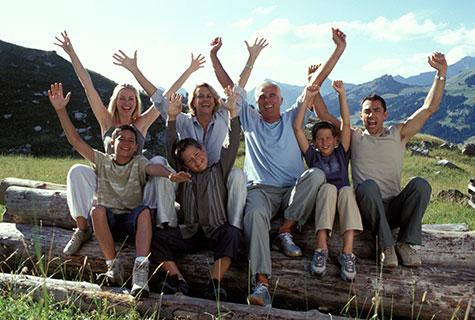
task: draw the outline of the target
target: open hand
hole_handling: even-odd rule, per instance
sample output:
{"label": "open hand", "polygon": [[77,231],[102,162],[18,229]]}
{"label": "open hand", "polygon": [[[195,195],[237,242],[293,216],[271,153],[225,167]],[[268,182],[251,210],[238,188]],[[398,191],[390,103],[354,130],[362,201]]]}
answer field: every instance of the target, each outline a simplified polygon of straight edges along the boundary
{"label": "open hand", "polygon": [[222,104],[224,108],[230,111],[235,110],[237,101],[242,93],[236,93],[236,87],[232,88],[228,85],[224,90],[225,94],[227,98],[225,102],[221,99],[220,98],[220,103]]}
{"label": "open hand", "polygon": [[444,54],[443,54],[439,52],[435,52],[430,56],[428,58],[428,63],[439,72],[443,73],[443,76],[445,76],[448,67],[447,64]]}
{"label": "open hand", "polygon": [[56,111],[59,111],[65,109],[69,101],[71,96],[71,92],[67,93],[66,97],[63,96],[63,90],[62,83],[53,83],[55,84],[51,84],[50,90],[48,90],[48,96],[51,103]]}
{"label": "open hand", "polygon": [[336,29],[332,28],[332,38],[334,42],[337,47],[340,46],[346,47],[346,35],[341,31],[337,28]]}
{"label": "open hand", "polygon": [[60,38],[56,37],[55,38],[57,42],[54,42],[54,44],[60,47],[69,55],[71,55],[74,51],[72,44],[68,35],[66,31],[61,32],[62,40]]}
{"label": "open hand", "polygon": [[112,58],[116,60],[117,61],[112,63],[114,64],[125,68],[130,71],[137,69],[137,50],[135,50],[133,58],[129,57],[121,50],[119,50],[119,53],[114,53]]}
{"label": "open hand", "polygon": [[212,55],[217,55],[217,53],[220,49],[222,46],[222,38],[220,37],[216,37],[215,40],[214,38],[210,44],[211,48],[210,53]]}
{"label": "open hand", "polygon": [[191,174],[183,171],[181,171],[177,173],[170,173],[169,178],[170,181],[178,183],[187,182],[191,182]]}
{"label": "open hand", "polygon": [[317,95],[319,93],[320,87],[321,86],[315,85],[308,85],[306,88],[305,96],[309,98],[310,98]]}
{"label": "open hand", "polygon": [[320,68],[321,64],[317,64],[319,65],[310,65],[308,68],[308,75],[307,73],[308,82],[309,84],[313,84],[313,83],[316,79],[318,73],[317,72],[318,69]]}
{"label": "open hand", "polygon": [[183,96],[180,94],[173,94],[170,100],[168,107],[168,115],[173,116],[175,116],[179,114],[182,110],[182,102]]}
{"label": "open hand", "polygon": [[189,67],[192,72],[194,72],[204,67],[205,59],[205,57],[200,54],[199,54],[195,59],[192,52],[191,57],[191,62]]}
{"label": "open hand", "polygon": [[261,39],[256,38],[254,44],[251,46],[249,45],[247,41],[244,41],[247,47],[248,52],[249,50],[249,55],[254,58],[257,58],[260,53],[262,50],[263,49],[268,46],[267,40],[265,38],[261,38]]}

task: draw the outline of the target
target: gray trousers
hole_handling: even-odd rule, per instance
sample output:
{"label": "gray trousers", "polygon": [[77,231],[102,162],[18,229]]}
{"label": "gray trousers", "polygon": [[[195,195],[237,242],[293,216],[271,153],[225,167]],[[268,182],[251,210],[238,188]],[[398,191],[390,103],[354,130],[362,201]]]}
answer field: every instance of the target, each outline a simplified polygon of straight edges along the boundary
{"label": "gray trousers", "polygon": [[284,187],[276,187],[258,184],[249,186],[246,203],[244,219],[244,230],[246,242],[248,247],[251,270],[253,276],[259,273],[271,275],[272,266],[270,252],[270,242],[269,233],[271,229],[271,220],[280,212],[284,211],[284,218],[288,220],[297,221],[299,227],[303,225],[311,214],[314,213],[315,201],[320,186],[325,183],[325,174],[320,170],[316,168],[311,168],[303,173],[294,186]]}
{"label": "gray trousers", "polygon": [[400,193],[395,197],[391,199],[382,199],[380,190],[377,184],[372,180],[366,180],[356,188],[356,196],[363,222],[364,228],[372,230],[373,234],[378,236],[378,244],[381,249],[391,246],[395,244],[391,229],[400,227],[397,242],[405,242],[410,244],[421,245],[421,233],[422,219],[430,199],[431,193],[431,186],[424,178],[417,177],[412,179]]}

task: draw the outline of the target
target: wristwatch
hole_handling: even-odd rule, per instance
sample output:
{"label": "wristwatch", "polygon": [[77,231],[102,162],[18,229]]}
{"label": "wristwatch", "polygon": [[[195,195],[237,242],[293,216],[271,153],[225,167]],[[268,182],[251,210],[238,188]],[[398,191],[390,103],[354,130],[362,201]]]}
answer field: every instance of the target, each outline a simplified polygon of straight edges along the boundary
{"label": "wristwatch", "polygon": [[438,76],[436,74],[435,79],[443,81],[447,80],[446,79],[446,77]]}

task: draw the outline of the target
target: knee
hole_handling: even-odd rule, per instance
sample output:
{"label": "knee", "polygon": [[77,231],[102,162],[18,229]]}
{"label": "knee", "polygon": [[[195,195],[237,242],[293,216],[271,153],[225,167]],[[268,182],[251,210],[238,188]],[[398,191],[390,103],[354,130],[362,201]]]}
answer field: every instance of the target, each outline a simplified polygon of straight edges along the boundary
{"label": "knee", "polygon": [[241,240],[242,236],[242,231],[237,228],[233,226],[228,226],[225,233],[225,240],[229,242],[233,242],[235,241],[239,242]]}
{"label": "knee", "polygon": [[414,190],[414,191],[426,196],[430,196],[432,189],[430,184],[426,179],[419,177],[415,177],[410,181],[408,185],[410,185]]}
{"label": "knee", "polygon": [[91,209],[90,214],[92,220],[95,221],[105,218],[106,218],[106,211],[105,207],[101,206],[96,206]]}
{"label": "knee", "polygon": [[357,188],[356,187],[356,192],[357,196],[359,199],[365,196],[365,195],[372,194],[380,193],[380,190],[377,184],[374,180],[370,179],[368,179],[359,184]]}
{"label": "knee", "polygon": [[332,193],[337,194],[337,190],[336,186],[333,185],[328,183],[324,183],[320,188],[319,194],[320,192],[327,193]]}
{"label": "knee", "polygon": [[90,171],[94,170],[90,167],[80,164],[74,164],[70,169],[68,172],[67,177],[67,178],[70,182],[72,180],[74,181],[81,178],[85,173],[85,171]]}
{"label": "knee", "polygon": [[164,166],[167,166],[167,162],[165,158],[161,156],[157,156],[153,157],[150,161],[150,163],[155,164],[160,164]]}
{"label": "knee", "polygon": [[341,188],[340,187],[339,194],[341,196],[351,196],[354,192],[353,188],[349,186],[345,186]]}
{"label": "knee", "polygon": [[228,181],[232,182],[233,186],[234,185],[242,186],[244,188],[246,187],[247,181],[247,175],[242,170],[237,168],[233,168],[230,172],[228,177]]}
{"label": "knee", "polygon": [[267,217],[264,211],[256,209],[250,209],[246,208],[245,214],[243,220],[245,228],[248,228],[253,225],[260,222],[268,220],[267,219]]}
{"label": "knee", "polygon": [[304,172],[303,176],[307,175],[307,179],[310,179],[312,184],[312,185],[319,186],[323,185],[326,181],[326,177],[324,172],[321,170],[317,168],[311,168]]}

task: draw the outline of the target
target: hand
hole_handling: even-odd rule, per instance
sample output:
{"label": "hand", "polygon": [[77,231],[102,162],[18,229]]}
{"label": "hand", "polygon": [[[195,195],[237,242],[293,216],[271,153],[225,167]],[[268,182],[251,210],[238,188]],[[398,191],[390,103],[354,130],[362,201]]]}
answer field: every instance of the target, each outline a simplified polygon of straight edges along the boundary
{"label": "hand", "polygon": [[182,105],[181,105],[183,97],[181,94],[173,94],[170,100],[168,107],[168,115],[176,117],[182,110]]}
{"label": "hand", "polygon": [[321,86],[315,85],[308,85],[306,88],[305,95],[304,99],[310,98],[315,96],[319,93],[320,87]]}
{"label": "hand", "polygon": [[211,48],[210,53],[211,55],[215,55],[216,56],[218,51],[219,51],[222,46],[222,38],[220,37],[216,37],[210,44]]}
{"label": "hand", "polygon": [[344,84],[342,80],[335,80],[332,82],[332,86],[336,92],[340,95],[345,94],[345,89]]}
{"label": "hand", "polygon": [[313,84],[313,80],[314,82],[318,73],[317,72],[317,71],[321,65],[322,64],[317,64],[319,65],[310,65],[308,68],[308,83]]}
{"label": "hand", "polygon": [[137,69],[137,49],[134,53],[134,57],[132,58],[128,57],[122,50],[119,50],[119,53],[114,53],[112,58],[116,60],[117,61],[112,63],[119,66],[121,66],[132,72],[132,71]]}
{"label": "hand", "polygon": [[54,43],[54,44],[60,47],[69,55],[71,55],[74,51],[72,44],[69,37],[68,36],[66,31],[60,33],[63,38],[63,40],[59,39],[61,38],[56,37],[54,38],[58,41]]}
{"label": "hand", "polygon": [[204,67],[205,59],[205,57],[200,54],[195,59],[192,53],[191,55],[191,62],[189,68],[192,71],[190,72],[194,72]]}
{"label": "hand", "polygon": [[49,91],[48,89],[48,96],[51,103],[56,111],[59,111],[65,109],[69,101],[71,96],[71,92],[67,93],[66,97],[63,96],[63,90],[62,83],[53,83],[55,84],[51,84],[51,87]]}
{"label": "hand", "polygon": [[192,174],[181,171],[177,173],[170,173],[168,178],[169,178],[170,181],[178,183],[187,182],[191,182],[191,175]]}
{"label": "hand", "polygon": [[434,52],[431,57],[430,55],[428,58],[428,63],[434,68],[445,76],[448,68],[446,59],[445,58],[444,54],[443,54],[439,52]]}
{"label": "hand", "polygon": [[346,46],[346,35],[341,31],[337,28],[338,29],[333,29],[332,27],[332,38],[334,42],[337,47],[342,46],[343,46],[344,49]]}
{"label": "hand", "polygon": [[247,41],[244,41],[246,45],[249,52],[249,54],[252,58],[256,59],[262,50],[263,49],[268,46],[267,40],[265,38],[261,38],[260,41],[257,37],[253,45],[251,46],[250,47]]}
{"label": "hand", "polygon": [[227,86],[224,90],[225,94],[227,98],[225,102],[221,99],[220,98],[220,103],[222,104],[224,108],[230,111],[235,110],[237,101],[240,97],[241,93],[236,94],[236,88],[235,86],[232,90],[230,86]]}

